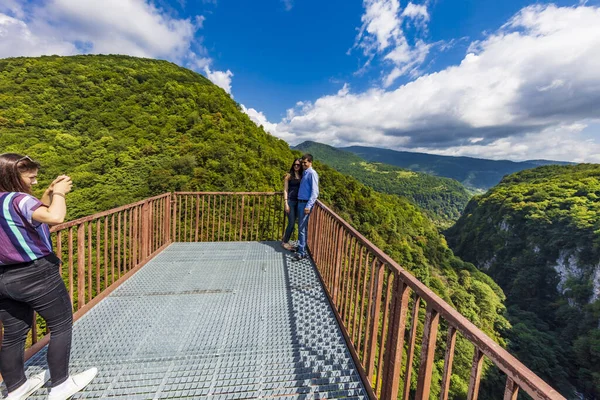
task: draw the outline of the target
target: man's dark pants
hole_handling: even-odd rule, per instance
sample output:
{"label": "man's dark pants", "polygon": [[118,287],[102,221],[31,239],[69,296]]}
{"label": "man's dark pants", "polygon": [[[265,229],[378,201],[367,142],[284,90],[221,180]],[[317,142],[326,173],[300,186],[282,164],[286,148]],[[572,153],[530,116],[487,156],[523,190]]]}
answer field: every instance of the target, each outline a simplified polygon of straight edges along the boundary
{"label": "man's dark pants", "polygon": [[300,256],[306,256],[307,254],[306,248],[307,242],[307,237],[308,223],[310,214],[305,214],[305,209],[308,201],[298,200],[298,217],[299,221],[298,226],[299,234],[299,238],[297,254]]}

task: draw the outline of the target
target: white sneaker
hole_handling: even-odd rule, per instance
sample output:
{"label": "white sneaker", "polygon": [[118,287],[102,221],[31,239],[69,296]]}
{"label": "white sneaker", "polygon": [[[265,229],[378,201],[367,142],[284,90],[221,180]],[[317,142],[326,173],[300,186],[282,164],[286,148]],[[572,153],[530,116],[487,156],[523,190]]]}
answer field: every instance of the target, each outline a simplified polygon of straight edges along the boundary
{"label": "white sneaker", "polygon": [[50,392],[48,396],[48,400],[66,400],[76,393],[80,391],[90,383],[98,373],[97,368],[91,368],[79,374],[69,376],[66,381],[55,387],[51,388]]}
{"label": "white sneaker", "polygon": [[5,400],[24,400],[26,399],[37,390],[45,384],[50,378],[49,371],[46,370],[40,373],[34,375],[29,378],[25,383],[15,390],[9,393]]}

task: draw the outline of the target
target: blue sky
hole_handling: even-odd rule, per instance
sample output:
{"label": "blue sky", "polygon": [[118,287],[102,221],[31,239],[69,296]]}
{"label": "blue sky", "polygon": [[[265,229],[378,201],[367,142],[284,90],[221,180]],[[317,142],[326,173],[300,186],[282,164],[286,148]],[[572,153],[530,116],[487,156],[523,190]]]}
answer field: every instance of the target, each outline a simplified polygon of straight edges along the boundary
{"label": "blue sky", "polygon": [[229,92],[255,122],[292,145],[310,139],[334,145],[363,145],[442,154],[518,160],[541,158],[600,163],[600,42],[600,0],[539,2],[519,0],[364,0],[360,1],[266,0],[252,2],[244,0],[3,0],[0,5],[0,57],[49,54],[114,53],[165,59],[198,71]]}

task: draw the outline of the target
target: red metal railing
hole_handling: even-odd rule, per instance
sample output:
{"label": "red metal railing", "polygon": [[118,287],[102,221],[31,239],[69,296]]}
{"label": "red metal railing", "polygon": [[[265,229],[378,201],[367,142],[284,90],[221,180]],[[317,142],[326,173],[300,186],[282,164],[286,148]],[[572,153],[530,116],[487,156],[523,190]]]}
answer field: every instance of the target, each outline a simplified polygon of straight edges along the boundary
{"label": "red metal railing", "polygon": [[236,193],[220,192],[174,192],[172,227],[172,236],[174,242],[235,241],[250,241],[281,240],[286,221],[283,211],[284,205],[281,192],[240,192]]}
{"label": "red metal railing", "polygon": [[[281,238],[284,227],[283,202],[280,192],[261,193],[255,192],[232,193],[218,192],[191,193],[187,192],[177,192],[164,194],[131,204],[58,225],[51,228],[55,252],[63,262],[61,272],[72,301],[75,321],[100,300],[105,297],[129,276],[172,242],[208,241],[277,240]],[[40,335],[48,332],[38,332],[38,317],[34,316],[30,347],[27,352],[26,359],[48,343],[48,337],[38,340]]]}
{"label": "red metal railing", "polygon": [[[467,395],[469,400],[475,400],[478,396],[484,356],[506,374],[504,400],[516,400],[520,388],[534,399],[565,399],[561,395],[475,326],[322,203],[317,201],[309,222],[309,246],[312,257],[318,269],[354,357],[361,370],[362,377],[371,383],[372,389],[371,396],[386,399],[408,399],[411,393],[412,370],[417,341],[419,313],[424,302],[425,320],[422,329],[420,358],[415,395],[415,399],[429,399],[432,384],[440,385],[440,400],[447,400],[449,392],[457,333],[475,346]],[[432,375],[440,319],[448,326],[441,382],[433,382]]]}
{"label": "red metal railing", "polygon": [[[387,399],[410,398],[413,373],[417,373],[416,399],[429,399],[432,384],[439,385],[441,400],[448,399],[457,336],[473,344],[474,349],[467,399],[477,399],[485,356],[507,376],[504,400],[516,400],[520,388],[535,399],[565,399],[553,389],[374,245],[321,202],[317,202],[309,223],[309,248],[354,358],[365,381],[371,383],[369,396]],[[286,221],[281,193],[176,192],[162,195],[56,226],[52,229],[56,252],[63,261],[62,273],[72,299],[77,319],[153,257],[172,242],[281,240]],[[440,319],[447,332],[443,372],[439,382],[431,382]],[[47,343],[47,337],[35,343],[38,334],[34,331],[34,344],[27,352],[28,358]],[[418,371],[413,371],[414,357],[419,345],[417,338],[419,331],[421,349]],[[419,312],[425,310],[425,323],[419,327]]]}

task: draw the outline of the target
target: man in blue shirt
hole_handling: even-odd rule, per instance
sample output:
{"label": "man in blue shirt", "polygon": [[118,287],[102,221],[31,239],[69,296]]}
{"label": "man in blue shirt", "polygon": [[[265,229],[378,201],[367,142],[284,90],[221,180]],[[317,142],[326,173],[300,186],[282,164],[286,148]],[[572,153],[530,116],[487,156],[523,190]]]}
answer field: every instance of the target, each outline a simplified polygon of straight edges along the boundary
{"label": "man in blue shirt", "polygon": [[299,241],[297,253],[294,259],[297,261],[308,257],[306,250],[308,222],[311,211],[318,197],[319,191],[319,178],[317,173],[312,167],[313,158],[311,154],[304,154],[302,157],[302,166],[304,170],[298,193],[298,202],[299,230]]}

